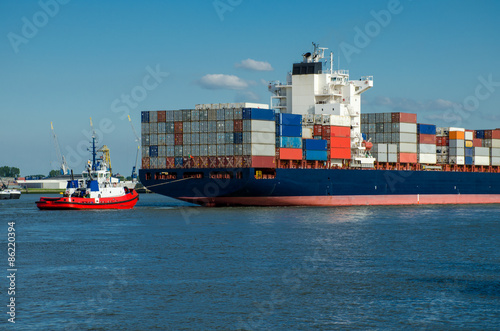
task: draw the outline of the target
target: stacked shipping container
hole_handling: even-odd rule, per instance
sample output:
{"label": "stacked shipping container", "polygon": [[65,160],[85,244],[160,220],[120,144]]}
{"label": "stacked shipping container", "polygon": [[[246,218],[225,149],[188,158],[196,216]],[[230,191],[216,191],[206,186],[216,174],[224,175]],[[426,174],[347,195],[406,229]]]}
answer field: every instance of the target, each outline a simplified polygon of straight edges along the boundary
{"label": "stacked shipping container", "polygon": [[417,124],[417,134],[418,144],[417,148],[418,154],[418,162],[422,164],[437,164],[436,149],[436,126],[427,124]]}

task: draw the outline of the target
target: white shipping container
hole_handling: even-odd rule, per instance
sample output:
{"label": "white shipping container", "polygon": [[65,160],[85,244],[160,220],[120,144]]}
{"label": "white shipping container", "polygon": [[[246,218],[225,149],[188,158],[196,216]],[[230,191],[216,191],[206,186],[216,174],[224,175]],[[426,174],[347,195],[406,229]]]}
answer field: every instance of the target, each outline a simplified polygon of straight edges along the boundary
{"label": "white shipping container", "polygon": [[398,155],[395,153],[391,153],[387,154],[388,156],[388,162],[393,163],[397,163],[398,161]]}
{"label": "white shipping container", "polygon": [[379,162],[388,162],[388,154],[386,153],[377,153],[373,155],[377,160]]}
{"label": "white shipping container", "polygon": [[158,112],[156,111],[150,111],[149,114],[149,122],[152,123],[156,123],[157,121],[157,116]]}
{"label": "white shipping container", "polygon": [[401,143],[399,144],[398,145],[398,152],[401,153],[417,153],[417,144],[415,143]]}
{"label": "white shipping container", "polygon": [[418,155],[417,153],[418,163],[425,164],[435,164],[437,163],[437,159],[436,154],[426,153],[419,153]]}
{"label": "white shipping container", "polygon": [[493,148],[489,149],[490,151],[490,155],[493,157],[500,157],[500,148]]}
{"label": "white shipping container", "polygon": [[[490,148],[484,147],[475,147],[474,150],[474,156],[483,156],[489,157],[490,155]],[[499,154],[498,156],[500,156]]]}
{"label": "white shipping container", "polygon": [[436,153],[439,154],[448,155],[449,153],[449,147],[447,146],[436,146]]}
{"label": "white shipping container", "polygon": [[[387,154],[388,150],[388,145],[386,144],[381,143],[379,144],[374,144],[372,148],[372,150],[376,153],[380,154],[383,153]],[[384,162],[386,162],[385,160]]]}
{"label": "white shipping container", "polygon": [[492,166],[500,166],[500,157],[491,157],[490,160]]}
{"label": "white shipping container", "polygon": [[262,132],[252,132],[251,135],[251,141],[249,141],[253,144],[273,144],[274,146],[276,138],[274,133]]}
{"label": "white shipping container", "polygon": [[272,144],[252,144],[252,155],[257,156],[255,155],[262,156],[275,156],[276,151],[275,150],[275,145],[274,143]]}
{"label": "white shipping container", "polygon": [[449,150],[449,155],[452,156],[465,156],[465,149],[464,147],[460,148],[454,148],[450,147]]}
{"label": "white shipping container", "polygon": [[392,132],[397,133],[412,133],[416,134],[417,132],[417,124],[415,123],[392,123]]}
{"label": "white shipping container", "polygon": [[275,133],[276,128],[275,125],[276,125],[274,121],[254,120],[243,120],[243,131],[250,132],[268,132]]}
{"label": "white shipping container", "polygon": [[465,146],[465,142],[464,140],[460,140],[450,139],[449,142],[449,147],[452,148],[464,148]]}
{"label": "white shipping container", "polygon": [[312,128],[304,127],[303,125],[302,130],[302,139],[313,139],[313,130]]}
{"label": "white shipping container", "polygon": [[393,133],[392,136],[392,142],[401,143],[417,143],[417,135],[414,133]]}
{"label": "white shipping container", "polygon": [[464,165],[465,163],[465,156],[450,156],[449,159],[449,163],[451,164]]}
{"label": "white shipping container", "polygon": [[436,154],[436,145],[434,144],[418,144],[418,149],[417,147],[418,153],[425,154]]}
{"label": "white shipping container", "polygon": [[465,132],[465,140],[469,140],[472,141],[473,139],[473,132]]}
{"label": "white shipping container", "polygon": [[448,128],[444,128],[448,130],[448,132],[454,131],[458,131],[465,132],[465,129],[463,128],[450,127]]}
{"label": "white shipping container", "polygon": [[474,159],[474,164],[480,166],[489,166],[490,164],[490,157],[488,156],[475,156]]}
{"label": "white shipping container", "polygon": [[500,148],[500,139],[491,139],[491,147],[494,148]]}
{"label": "white shipping container", "polygon": [[[397,154],[397,144],[388,144],[388,153],[391,154]],[[390,160],[389,162],[391,162]],[[396,160],[395,162],[397,162]]]}
{"label": "white shipping container", "polygon": [[323,124],[325,125],[338,126],[344,126],[346,127],[351,125],[351,119],[349,116],[331,115],[322,115],[323,119]]}

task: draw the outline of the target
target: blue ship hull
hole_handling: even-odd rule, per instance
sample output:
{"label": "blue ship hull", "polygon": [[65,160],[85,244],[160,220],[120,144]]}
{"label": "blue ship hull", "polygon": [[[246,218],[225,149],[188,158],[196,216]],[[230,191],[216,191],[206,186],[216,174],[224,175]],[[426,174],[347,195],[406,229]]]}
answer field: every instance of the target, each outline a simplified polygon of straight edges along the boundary
{"label": "blue ship hull", "polygon": [[[276,169],[274,174],[268,178],[255,178],[256,168],[230,169],[225,168],[215,169],[205,169],[141,169],[139,173],[140,179],[144,186],[156,193],[197,204],[211,206],[243,205],[256,206],[304,205],[313,206],[368,205],[433,204],[500,203],[500,174],[483,172],[407,171],[385,170],[329,169]],[[167,174],[171,176],[175,173],[175,179],[161,179]],[[185,178],[193,175],[194,173],[199,178]]]}

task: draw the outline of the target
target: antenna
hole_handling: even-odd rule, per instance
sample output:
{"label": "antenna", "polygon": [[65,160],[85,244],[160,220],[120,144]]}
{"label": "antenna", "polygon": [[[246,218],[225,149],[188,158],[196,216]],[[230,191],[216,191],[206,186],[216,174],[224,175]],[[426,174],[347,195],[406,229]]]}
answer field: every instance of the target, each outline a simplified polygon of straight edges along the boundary
{"label": "antenna", "polygon": [[330,55],[330,74],[333,74],[333,52],[331,52]]}

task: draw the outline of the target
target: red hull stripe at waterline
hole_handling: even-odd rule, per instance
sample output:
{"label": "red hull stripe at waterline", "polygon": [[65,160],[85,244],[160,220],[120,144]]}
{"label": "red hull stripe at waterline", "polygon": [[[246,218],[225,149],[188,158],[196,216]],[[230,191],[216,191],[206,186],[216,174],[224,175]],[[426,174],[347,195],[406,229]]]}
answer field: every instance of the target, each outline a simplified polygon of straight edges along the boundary
{"label": "red hull stripe at waterline", "polygon": [[368,205],[406,205],[429,204],[483,204],[500,203],[500,195],[482,194],[475,195],[469,194],[451,194],[449,195],[370,195],[348,196],[318,196],[264,197],[225,197],[207,198],[179,197],[180,200],[197,204],[220,206],[345,206]]}

